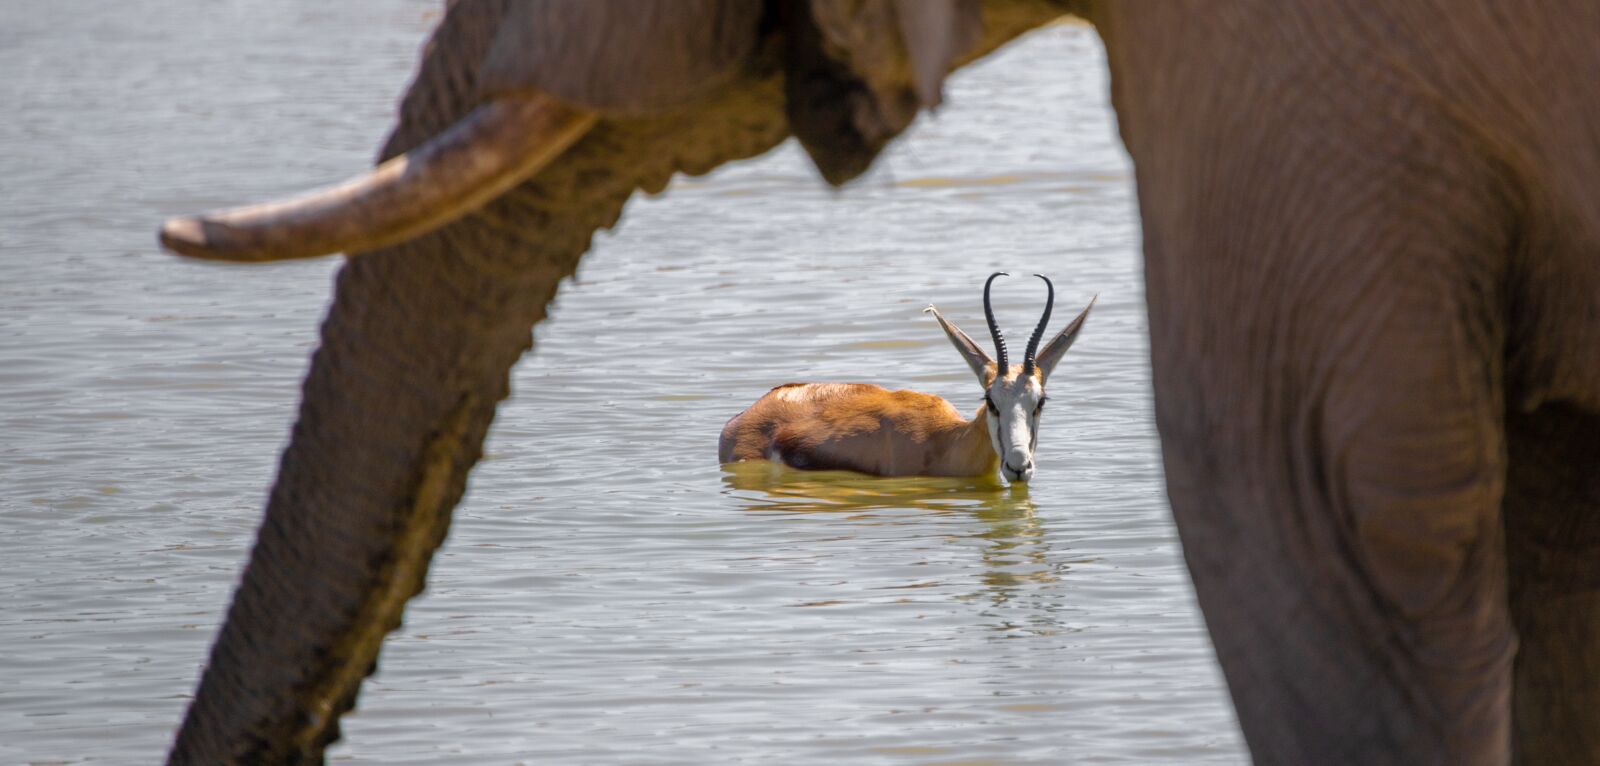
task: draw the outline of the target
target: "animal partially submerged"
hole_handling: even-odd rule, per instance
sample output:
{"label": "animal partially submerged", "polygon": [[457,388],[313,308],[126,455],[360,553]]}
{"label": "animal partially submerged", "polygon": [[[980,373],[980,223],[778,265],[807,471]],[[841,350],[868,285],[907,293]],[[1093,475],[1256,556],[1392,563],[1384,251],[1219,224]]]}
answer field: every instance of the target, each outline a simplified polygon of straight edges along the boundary
{"label": "animal partially submerged", "polygon": [[1045,382],[1080,332],[1094,300],[1040,351],[1038,347],[1049,321],[1054,301],[1053,284],[1041,274],[1048,291],[1046,308],[1028,343],[1021,366],[1010,365],[1004,340],[994,317],[990,296],[991,283],[1005,272],[991,274],[984,286],[984,311],[999,361],[991,360],[978,344],[930,305],[926,310],[932,313],[985,389],[984,403],[971,420],[963,418],[952,404],[941,397],[913,391],[892,391],[870,384],[794,383],[778,386],[728,422],[720,433],[719,458],[723,463],[762,458],[800,469],[840,469],[885,476],[991,476],[997,468],[1009,482],[1027,482],[1034,474],[1038,424],[1045,401]]}

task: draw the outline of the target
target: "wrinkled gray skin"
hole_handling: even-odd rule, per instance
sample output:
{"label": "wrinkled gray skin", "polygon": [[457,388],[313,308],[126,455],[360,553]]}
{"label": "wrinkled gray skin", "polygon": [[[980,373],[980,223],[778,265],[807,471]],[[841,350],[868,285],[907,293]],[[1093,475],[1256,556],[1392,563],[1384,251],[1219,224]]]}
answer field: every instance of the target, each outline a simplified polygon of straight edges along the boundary
{"label": "wrinkled gray skin", "polygon": [[1600,763],[1600,92],[1600,7],[1584,0],[1555,0],[1499,13],[1478,1],[1373,3],[1264,0],[1057,4],[996,0],[977,12],[966,0],[753,3],[695,0],[695,13],[658,2],[525,3],[508,15],[504,0],[458,0],[435,31],[383,157],[396,155],[443,129],[491,93],[537,88],[599,111],[602,123],[551,166],[478,212],[416,240],[350,260],[343,269],[255,549],[171,757],[174,763],[318,762],[443,537],[509,377],[561,280],[635,189],[660,190],[674,172],[702,173],[798,135],[829,182],[853,178],[919,110],[935,104],[945,71],[1066,10],[1089,17],[1105,37],[1121,134],[1135,163],[1145,238],[1156,403],[1171,499],[1191,571],[1254,758],[1271,763]]}

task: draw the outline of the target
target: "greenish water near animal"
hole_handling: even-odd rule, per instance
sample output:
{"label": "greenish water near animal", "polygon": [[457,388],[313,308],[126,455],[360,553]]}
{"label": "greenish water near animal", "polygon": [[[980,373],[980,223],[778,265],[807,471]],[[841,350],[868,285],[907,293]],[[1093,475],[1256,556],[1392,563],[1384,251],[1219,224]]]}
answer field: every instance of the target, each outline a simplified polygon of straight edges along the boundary
{"label": "greenish water near animal", "polygon": [[[793,146],[631,204],[618,232],[600,236],[522,365],[423,597],[413,603],[330,758],[355,763],[1155,763],[1238,762],[1245,758],[1165,508],[1150,406],[1137,228],[1129,165],[1115,139],[1101,49],[1089,29],[1060,25],[1040,32],[951,82],[949,105],[889,153],[870,176],[841,192],[825,190]],[[0,203],[0,621],[0,762],[128,763],[157,761],[182,713],[251,542],[329,289],[335,259],[246,268],[184,262],[156,252],[153,229],[164,216],[253,201],[337,179],[366,165],[383,135],[437,4],[415,1],[104,4],[77,0],[19,0],[0,7]],[[981,392],[922,307],[932,301],[971,331],[981,332],[980,280],[1000,268],[1019,276],[996,284],[997,312],[1018,346],[1036,319],[1043,293],[1031,271],[1055,278],[1061,323],[1097,291],[1101,302],[1052,382],[1032,486],[788,471],[768,465],[717,466],[716,437],[723,422],[775,384],[797,380],[870,382],[937,393],[974,412]]]}

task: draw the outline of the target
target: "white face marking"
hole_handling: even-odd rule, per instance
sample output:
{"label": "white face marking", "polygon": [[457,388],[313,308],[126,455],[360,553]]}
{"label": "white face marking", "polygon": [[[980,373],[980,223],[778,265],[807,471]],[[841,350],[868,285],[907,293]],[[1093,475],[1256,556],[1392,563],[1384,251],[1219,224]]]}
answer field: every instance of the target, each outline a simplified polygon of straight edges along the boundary
{"label": "white face marking", "polygon": [[1037,430],[1045,396],[1041,385],[1035,377],[1020,378],[1014,368],[1007,379],[996,379],[987,391],[988,425],[992,445],[1000,459],[1001,472],[1008,482],[1028,482],[1034,473],[1034,452],[1037,441]]}

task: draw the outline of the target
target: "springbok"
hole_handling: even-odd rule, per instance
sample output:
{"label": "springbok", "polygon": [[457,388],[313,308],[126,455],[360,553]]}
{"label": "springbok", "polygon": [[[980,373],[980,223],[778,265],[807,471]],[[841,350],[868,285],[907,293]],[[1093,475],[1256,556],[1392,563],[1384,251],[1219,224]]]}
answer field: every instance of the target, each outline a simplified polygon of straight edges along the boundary
{"label": "springbok", "polygon": [[908,390],[893,391],[871,384],[793,383],[776,387],[725,424],[719,441],[719,458],[724,463],[765,458],[798,469],[822,470],[839,469],[884,476],[992,476],[997,467],[1008,482],[1027,482],[1033,476],[1038,423],[1046,400],[1045,382],[1080,331],[1095,299],[1039,352],[1038,345],[1047,328],[1054,301],[1053,283],[1041,274],[1049,292],[1044,312],[1030,339],[1020,368],[1009,364],[1006,344],[995,320],[989,293],[993,280],[1007,273],[997,272],[984,285],[984,311],[999,361],[993,361],[965,332],[944,318],[932,304],[928,308],[985,389],[984,403],[971,420],[964,419],[953,405],[941,397]]}

